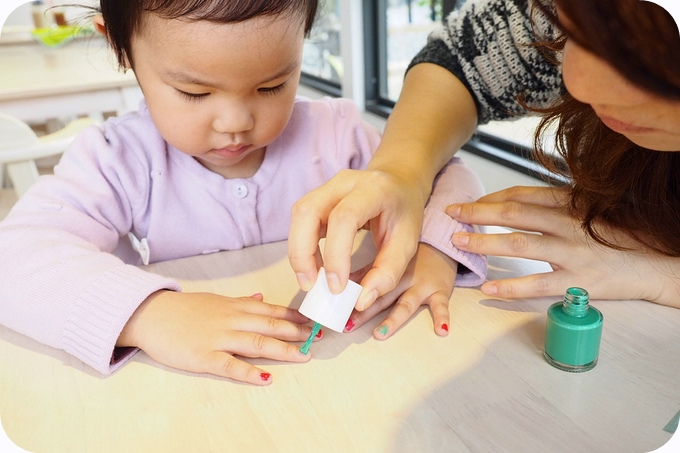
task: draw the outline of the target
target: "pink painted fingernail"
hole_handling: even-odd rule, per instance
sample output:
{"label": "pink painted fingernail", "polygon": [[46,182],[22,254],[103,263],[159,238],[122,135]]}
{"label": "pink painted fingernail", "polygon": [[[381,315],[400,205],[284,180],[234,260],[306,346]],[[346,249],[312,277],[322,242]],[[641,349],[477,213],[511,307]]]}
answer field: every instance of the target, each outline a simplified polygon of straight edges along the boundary
{"label": "pink painted fingernail", "polygon": [[355,323],[351,320],[353,319],[349,319],[347,322],[345,327],[345,331],[349,332],[350,331],[355,327]]}

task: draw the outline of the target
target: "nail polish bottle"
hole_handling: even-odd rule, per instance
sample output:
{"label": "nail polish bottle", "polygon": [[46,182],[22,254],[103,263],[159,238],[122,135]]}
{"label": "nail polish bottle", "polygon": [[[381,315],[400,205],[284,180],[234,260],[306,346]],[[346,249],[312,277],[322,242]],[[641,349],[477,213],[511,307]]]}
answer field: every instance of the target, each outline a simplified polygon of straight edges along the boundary
{"label": "nail polish bottle", "polygon": [[572,372],[583,372],[594,368],[598,359],[603,323],[603,316],[600,311],[589,305],[589,294],[585,289],[573,287],[567,290],[563,300],[550,306],[547,315],[544,355],[548,363],[562,370]]}

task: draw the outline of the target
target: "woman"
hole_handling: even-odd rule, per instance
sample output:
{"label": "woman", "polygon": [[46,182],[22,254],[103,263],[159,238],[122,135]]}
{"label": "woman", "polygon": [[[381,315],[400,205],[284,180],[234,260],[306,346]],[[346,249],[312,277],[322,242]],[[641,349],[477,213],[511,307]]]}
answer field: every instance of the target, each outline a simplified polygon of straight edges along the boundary
{"label": "woman", "polygon": [[472,204],[450,206],[448,213],[458,220],[471,223],[501,225],[543,234],[517,233],[506,235],[455,234],[452,240],[457,247],[471,252],[529,258],[551,262],[553,272],[483,284],[483,293],[508,298],[560,295],[568,285],[586,287],[594,298],[640,298],[666,305],[680,306],[676,296],[680,290],[680,194],[676,181],[680,161],[680,117],[680,39],[677,26],[669,14],[654,3],[635,0],[560,0],[539,2],[528,0],[470,0],[459,12],[452,13],[413,62],[405,78],[402,93],[387,124],[384,139],[367,172],[361,175],[341,175],[296,204],[290,237],[290,262],[297,273],[307,275],[314,273],[312,257],[319,223],[327,233],[325,266],[347,279],[349,248],[355,229],[366,223],[378,236],[379,256],[362,283],[365,289],[356,308],[365,309],[394,286],[414,247],[422,210],[436,170],[469,138],[477,124],[539,112],[546,116],[535,143],[542,144],[541,134],[554,119],[558,124],[556,140],[574,183],[568,191],[550,188],[514,188],[489,195]]}

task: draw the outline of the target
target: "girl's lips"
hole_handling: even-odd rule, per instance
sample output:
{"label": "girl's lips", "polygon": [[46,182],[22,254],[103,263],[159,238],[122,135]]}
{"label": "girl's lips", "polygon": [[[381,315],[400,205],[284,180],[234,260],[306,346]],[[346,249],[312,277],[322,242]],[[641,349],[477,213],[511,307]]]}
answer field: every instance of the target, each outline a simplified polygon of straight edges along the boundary
{"label": "girl's lips", "polygon": [[249,149],[251,145],[247,145],[230,146],[218,149],[211,150],[212,153],[220,155],[224,157],[233,157],[241,155]]}
{"label": "girl's lips", "polygon": [[629,133],[629,134],[636,133],[646,133],[654,131],[656,129],[650,128],[637,126],[604,116],[600,116],[601,121],[609,128],[616,132],[624,134]]}

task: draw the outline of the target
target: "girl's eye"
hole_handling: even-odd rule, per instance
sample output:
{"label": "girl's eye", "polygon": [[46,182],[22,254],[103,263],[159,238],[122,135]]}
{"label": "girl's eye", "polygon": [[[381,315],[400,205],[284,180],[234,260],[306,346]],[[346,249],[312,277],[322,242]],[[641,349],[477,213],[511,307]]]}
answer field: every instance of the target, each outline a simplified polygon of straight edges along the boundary
{"label": "girl's eye", "polygon": [[199,101],[209,95],[209,93],[190,93],[177,89],[176,90],[179,95],[187,100],[194,102]]}
{"label": "girl's eye", "polygon": [[259,88],[258,91],[259,91],[266,94],[270,94],[272,95],[277,94],[284,89],[284,88],[286,84],[285,82],[281,84],[273,87],[267,87]]}

